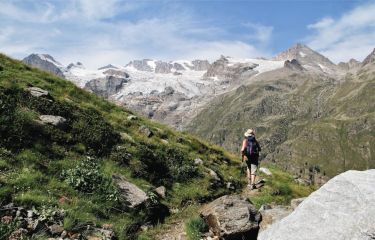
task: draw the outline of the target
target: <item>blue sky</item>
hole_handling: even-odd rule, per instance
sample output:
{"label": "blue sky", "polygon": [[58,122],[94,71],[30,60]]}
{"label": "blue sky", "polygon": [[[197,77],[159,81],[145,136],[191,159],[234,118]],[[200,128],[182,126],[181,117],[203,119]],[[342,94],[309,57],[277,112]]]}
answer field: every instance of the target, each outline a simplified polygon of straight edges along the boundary
{"label": "blue sky", "polygon": [[375,1],[323,0],[256,0],[132,0],[28,0],[0,0],[0,51],[17,58],[21,58],[33,52],[50,54],[65,65],[73,61],[80,61],[90,67],[97,67],[110,63],[123,65],[133,59],[151,58],[164,60],[187,59],[205,59],[214,60],[222,54],[237,57],[270,57],[296,43],[301,42],[322,53],[335,62],[348,61],[351,57],[361,60],[375,48]]}

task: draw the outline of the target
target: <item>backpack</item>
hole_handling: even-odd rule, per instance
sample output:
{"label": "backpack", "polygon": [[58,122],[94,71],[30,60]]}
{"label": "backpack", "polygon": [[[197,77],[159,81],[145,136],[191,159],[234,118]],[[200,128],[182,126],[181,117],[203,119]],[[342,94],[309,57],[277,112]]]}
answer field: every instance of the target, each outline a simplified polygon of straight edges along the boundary
{"label": "backpack", "polygon": [[245,151],[245,153],[246,155],[251,157],[256,155],[258,154],[258,150],[257,143],[254,136],[251,136],[247,137],[247,145]]}

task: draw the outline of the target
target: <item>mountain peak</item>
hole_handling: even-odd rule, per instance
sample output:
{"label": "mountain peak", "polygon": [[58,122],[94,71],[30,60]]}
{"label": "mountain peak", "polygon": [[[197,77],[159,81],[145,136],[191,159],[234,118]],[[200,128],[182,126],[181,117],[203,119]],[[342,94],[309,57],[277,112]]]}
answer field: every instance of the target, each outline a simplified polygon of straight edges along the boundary
{"label": "mountain peak", "polygon": [[307,69],[313,69],[318,71],[329,72],[334,72],[337,66],[333,63],[326,57],[315,51],[306,45],[298,43],[288,49],[278,54],[271,59],[274,60],[281,61],[285,61],[289,60],[290,61],[294,59],[298,60],[299,63]]}

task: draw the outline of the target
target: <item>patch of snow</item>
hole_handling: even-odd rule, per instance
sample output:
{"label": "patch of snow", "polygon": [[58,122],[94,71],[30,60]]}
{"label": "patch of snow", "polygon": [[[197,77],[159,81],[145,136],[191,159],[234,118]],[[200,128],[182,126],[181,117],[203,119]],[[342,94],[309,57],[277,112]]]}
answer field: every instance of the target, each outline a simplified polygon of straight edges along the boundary
{"label": "patch of snow", "polygon": [[37,54],[37,56],[41,59],[45,61],[47,61],[57,66],[58,67],[63,67],[63,65],[55,60],[50,56],[46,54]]}
{"label": "patch of snow", "polygon": [[156,67],[156,64],[154,60],[148,60],[147,63],[147,65],[151,67],[152,70],[154,71]]}
{"label": "patch of snow", "polygon": [[300,51],[299,54],[301,57],[305,57],[307,55],[305,53]]}
{"label": "patch of snow", "polygon": [[251,63],[258,64],[258,66],[253,69],[259,72],[257,73],[259,74],[265,72],[274,70],[280,68],[282,68],[284,65],[284,61],[278,61],[261,59],[257,58],[251,59],[245,59],[228,57],[228,66],[232,66],[237,63]]}

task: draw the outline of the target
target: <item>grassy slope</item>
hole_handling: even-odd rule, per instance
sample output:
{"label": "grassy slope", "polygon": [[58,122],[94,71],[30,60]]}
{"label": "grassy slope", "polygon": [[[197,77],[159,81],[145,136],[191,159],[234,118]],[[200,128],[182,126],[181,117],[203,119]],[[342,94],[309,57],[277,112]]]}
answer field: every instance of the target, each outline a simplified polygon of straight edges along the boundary
{"label": "grassy slope", "polygon": [[[126,212],[118,210],[118,201],[108,198],[110,192],[97,186],[90,193],[82,187],[78,189],[68,182],[64,172],[73,169],[90,155],[92,161],[97,164],[99,175],[104,179],[110,179],[111,174],[120,173],[144,190],[148,192],[163,183],[168,186],[166,199],[157,199],[171,209],[180,209],[180,213],[169,216],[164,224],[142,233],[143,238],[152,239],[155,233],[162,231],[175,220],[189,218],[197,213],[201,201],[207,201],[221,195],[234,192],[226,189],[226,182],[232,182],[239,192],[245,184],[238,158],[217,146],[208,143],[188,134],[174,131],[160,124],[139,117],[135,120],[127,120],[128,115],[134,115],[127,110],[116,106],[99,97],[78,88],[71,83],[42,71],[27,66],[0,54],[0,131],[2,135],[0,141],[0,201],[2,205],[10,202],[26,207],[34,207],[38,209],[64,208],[67,213],[63,222],[64,228],[70,231],[80,231],[88,224],[99,226],[104,223],[113,225],[117,235],[122,239],[133,238],[130,229],[148,221],[149,210],[144,209],[140,212]],[[259,207],[261,203],[270,202],[287,203],[291,197],[305,196],[313,190],[296,184],[290,176],[275,169],[275,176],[263,193],[252,199]],[[39,124],[37,120],[40,114],[60,115],[68,120],[67,127],[63,129]],[[24,90],[28,86],[35,86],[49,91],[53,100],[33,97]],[[205,169],[207,167],[215,170],[223,180],[223,186],[212,186],[212,180]],[[152,161],[159,161],[171,175],[167,175],[152,168]],[[146,126],[155,134],[149,138],[140,133],[139,128],[142,124]],[[204,165],[195,169],[193,160],[198,157],[204,160]],[[62,203],[61,197],[69,199]],[[168,161],[172,161],[171,165],[164,165]],[[175,170],[174,165],[181,167]]]}
{"label": "grassy slope", "polygon": [[194,133],[223,146],[227,149],[237,151],[243,132],[250,127],[257,129],[258,137],[265,148],[264,156],[268,159],[298,174],[301,169],[316,166],[329,176],[333,176],[348,169],[363,169],[375,167],[374,154],[375,135],[373,126],[375,125],[375,96],[374,92],[375,84],[375,76],[372,65],[361,70],[356,74],[348,74],[340,83],[324,76],[309,75],[293,72],[281,71],[273,73],[273,76],[247,86],[242,87],[234,92],[220,96],[208,107],[198,115],[189,128]]}

